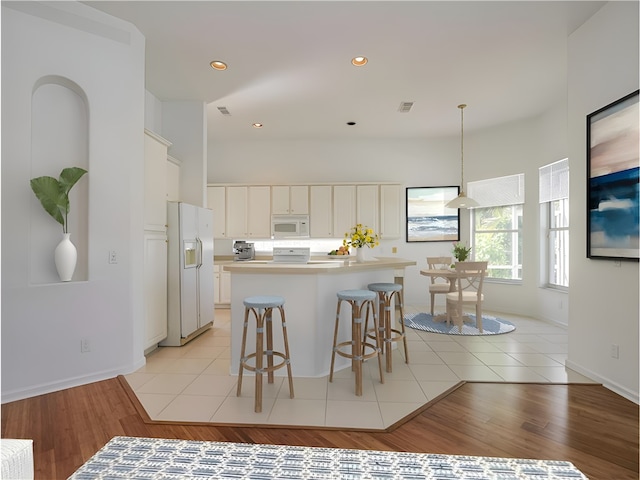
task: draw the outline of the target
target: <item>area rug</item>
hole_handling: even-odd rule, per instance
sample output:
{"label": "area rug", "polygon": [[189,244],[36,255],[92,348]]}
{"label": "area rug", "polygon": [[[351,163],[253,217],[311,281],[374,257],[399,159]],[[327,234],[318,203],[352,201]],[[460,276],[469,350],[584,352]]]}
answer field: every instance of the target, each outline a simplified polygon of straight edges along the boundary
{"label": "area rug", "polygon": [[478,335],[494,335],[508,333],[515,330],[515,325],[509,321],[492,316],[486,315],[482,316],[483,333],[476,328],[474,314],[468,314],[469,320],[464,322],[461,333],[458,327],[452,324],[447,325],[446,321],[438,322],[434,321],[432,315],[428,313],[418,313],[416,314],[406,314],[404,317],[405,325],[410,328],[435,333],[451,335],[467,335],[471,336]]}
{"label": "area rug", "polygon": [[572,463],[567,461],[446,455],[437,454],[257,444],[128,437],[114,437],[71,476],[68,480],[101,480],[134,479],[161,480],[176,479],[221,479],[240,480],[297,479],[301,480],[334,479],[373,479],[396,480],[420,479],[495,480],[501,479],[524,480],[552,479],[557,480],[588,480]]}

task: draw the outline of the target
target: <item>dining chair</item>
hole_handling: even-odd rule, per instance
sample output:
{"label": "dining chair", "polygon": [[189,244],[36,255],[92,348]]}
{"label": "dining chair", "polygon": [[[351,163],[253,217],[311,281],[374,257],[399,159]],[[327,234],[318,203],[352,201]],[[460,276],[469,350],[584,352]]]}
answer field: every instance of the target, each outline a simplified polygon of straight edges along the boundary
{"label": "dining chair", "polygon": [[[448,294],[451,290],[450,280],[443,276],[442,277],[434,276],[430,276],[429,292],[430,294],[430,312],[433,318],[434,313],[435,297],[438,294]],[[428,270],[441,270],[448,269],[452,263],[452,257],[441,256],[443,257],[427,257]]]}
{"label": "dining chair", "polygon": [[463,306],[475,304],[476,320],[476,326],[481,333],[482,331],[482,303],[484,299],[482,291],[484,278],[486,274],[488,262],[483,261],[481,262],[457,262],[455,265],[456,275],[455,279],[456,285],[456,291],[447,293],[446,298],[447,323],[450,324],[452,320],[455,326],[457,325],[461,333],[464,320],[464,315]]}

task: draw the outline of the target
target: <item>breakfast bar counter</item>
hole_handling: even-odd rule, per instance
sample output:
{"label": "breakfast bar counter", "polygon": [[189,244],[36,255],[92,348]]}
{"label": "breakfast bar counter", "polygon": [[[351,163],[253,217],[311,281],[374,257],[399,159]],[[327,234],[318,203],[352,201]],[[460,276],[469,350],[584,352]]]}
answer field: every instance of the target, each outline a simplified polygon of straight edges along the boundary
{"label": "breakfast bar counter", "polygon": [[[262,260],[236,262],[224,265],[223,270],[231,272],[231,360],[230,373],[236,376],[238,372],[244,313],[243,299],[250,296],[267,295],[277,295],[285,298],[285,311],[293,377],[321,377],[329,374],[337,299],[336,293],[340,290],[353,289],[367,289],[368,284],[376,282],[394,283],[397,271],[409,266],[417,265],[415,261],[392,257],[379,257],[360,263],[349,257],[314,261],[304,264],[279,263]],[[341,330],[338,338],[350,338],[350,308],[346,304],[341,310]],[[337,356],[336,361],[336,370],[350,366],[350,360]],[[246,345],[255,345],[254,329],[250,328]],[[274,350],[283,351],[277,334],[274,343]],[[276,374],[285,374],[281,368]],[[279,322],[275,313],[276,327]]]}

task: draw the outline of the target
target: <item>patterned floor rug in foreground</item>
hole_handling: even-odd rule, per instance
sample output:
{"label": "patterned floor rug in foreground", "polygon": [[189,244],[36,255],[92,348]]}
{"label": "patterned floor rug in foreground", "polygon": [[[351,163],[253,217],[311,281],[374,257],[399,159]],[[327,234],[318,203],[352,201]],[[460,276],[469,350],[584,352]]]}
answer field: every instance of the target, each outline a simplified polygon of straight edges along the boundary
{"label": "patterned floor rug in foreground", "polygon": [[71,476],[68,480],[116,480],[121,479],[176,480],[201,478],[206,479],[261,480],[318,480],[322,479],[361,480],[455,479],[460,480],[484,479],[489,480],[509,479],[514,480],[588,480],[571,462],[564,461],[442,455],[438,454],[339,449],[276,445],[230,443],[126,437],[115,437]]}
{"label": "patterned floor rug in foreground", "polygon": [[418,313],[416,314],[407,314],[404,318],[406,326],[414,329],[436,333],[452,335],[492,335],[508,333],[515,330],[515,325],[509,321],[488,315],[483,315],[482,319],[483,333],[476,328],[475,315],[470,313],[464,324],[461,333],[458,327],[451,324],[447,325],[446,321],[434,321],[433,316],[428,313]]}

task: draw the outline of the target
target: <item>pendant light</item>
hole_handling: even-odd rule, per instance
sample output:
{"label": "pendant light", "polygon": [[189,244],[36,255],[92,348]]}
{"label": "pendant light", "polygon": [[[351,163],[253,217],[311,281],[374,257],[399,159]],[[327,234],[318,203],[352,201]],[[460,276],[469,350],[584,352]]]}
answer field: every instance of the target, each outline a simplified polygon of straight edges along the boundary
{"label": "pendant light", "polygon": [[461,177],[460,192],[458,196],[450,201],[444,206],[447,208],[454,208],[458,209],[463,208],[474,208],[480,205],[474,200],[466,196],[464,189],[464,118],[463,109],[468,105],[464,104],[461,104],[457,106],[460,110],[461,116]]}

